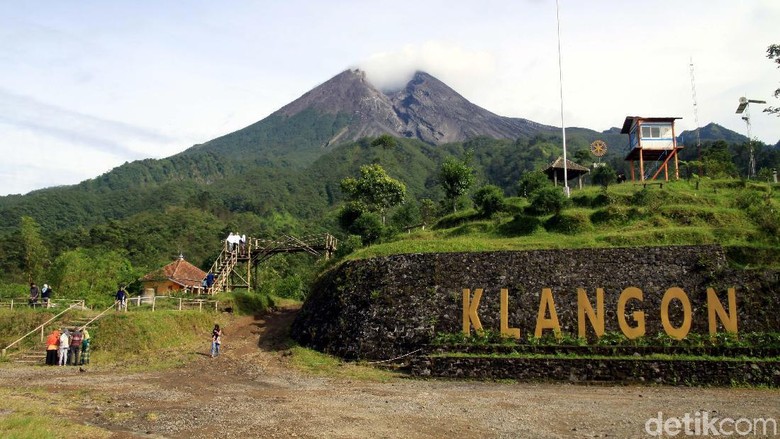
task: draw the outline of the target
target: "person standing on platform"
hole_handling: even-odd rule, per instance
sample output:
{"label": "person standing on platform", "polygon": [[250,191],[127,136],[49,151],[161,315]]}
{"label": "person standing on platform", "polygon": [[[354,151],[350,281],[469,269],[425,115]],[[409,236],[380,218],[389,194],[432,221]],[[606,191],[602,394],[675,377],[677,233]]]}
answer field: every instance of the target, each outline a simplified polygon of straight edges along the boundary
{"label": "person standing on platform", "polygon": [[235,237],[232,231],[230,233],[226,239],[226,243],[227,245],[228,251],[232,253],[234,249],[234,239]]}
{"label": "person standing on platform", "polygon": [[49,284],[44,284],[43,288],[41,292],[42,303],[45,308],[49,308],[49,301],[51,296],[52,290],[50,286],[47,285]]}
{"label": "person standing on platform", "polygon": [[32,306],[36,306],[39,298],[40,291],[37,285],[33,282],[30,285],[30,292],[29,305]]}

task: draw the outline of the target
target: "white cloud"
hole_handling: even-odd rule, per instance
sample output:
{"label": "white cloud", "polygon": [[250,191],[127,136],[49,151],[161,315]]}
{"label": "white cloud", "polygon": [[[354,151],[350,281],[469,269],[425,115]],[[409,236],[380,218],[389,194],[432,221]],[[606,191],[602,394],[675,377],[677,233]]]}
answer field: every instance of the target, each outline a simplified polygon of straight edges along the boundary
{"label": "white cloud", "polygon": [[457,90],[458,83],[468,83],[494,74],[496,62],[494,54],[484,50],[469,50],[454,43],[435,41],[428,41],[422,44],[410,44],[395,52],[382,52],[373,54],[366,60],[359,64],[361,69],[365,70],[369,80],[378,88],[391,90],[400,88],[409,80],[416,71],[424,71],[435,76]]}

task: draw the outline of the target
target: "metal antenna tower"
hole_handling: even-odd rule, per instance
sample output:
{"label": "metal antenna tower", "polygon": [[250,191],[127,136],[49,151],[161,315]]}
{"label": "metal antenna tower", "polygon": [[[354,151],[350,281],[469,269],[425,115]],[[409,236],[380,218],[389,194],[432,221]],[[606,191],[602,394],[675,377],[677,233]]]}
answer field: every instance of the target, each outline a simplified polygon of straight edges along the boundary
{"label": "metal antenna tower", "polygon": [[742,119],[746,122],[749,151],[749,160],[748,179],[755,177],[756,171],[756,165],[753,145],[753,141],[751,135],[751,126],[749,108],[749,103],[760,104],[766,104],[766,101],[761,100],[749,99],[740,96],[739,101],[739,105],[736,111],[737,114],[743,114]]}
{"label": "metal antenna tower", "polygon": [[698,107],[696,90],[695,83],[694,66],[693,61],[691,56],[689,65],[690,69],[690,73],[692,94],[693,106],[694,118],[696,126],[697,155],[698,157],[697,159],[699,163],[699,177],[702,173],[701,143],[700,130],[698,115]]}

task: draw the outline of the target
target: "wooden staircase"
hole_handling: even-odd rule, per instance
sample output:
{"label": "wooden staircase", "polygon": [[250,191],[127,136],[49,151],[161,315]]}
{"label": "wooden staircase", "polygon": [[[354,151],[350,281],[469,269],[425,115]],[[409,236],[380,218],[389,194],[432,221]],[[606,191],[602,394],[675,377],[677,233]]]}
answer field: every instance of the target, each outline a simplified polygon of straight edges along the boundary
{"label": "wooden staircase", "polygon": [[210,290],[208,294],[216,294],[227,290],[230,277],[231,274],[238,261],[238,252],[236,251],[232,252],[228,251],[227,246],[224,246],[220,254],[211,267],[210,272],[214,274],[215,278]]}

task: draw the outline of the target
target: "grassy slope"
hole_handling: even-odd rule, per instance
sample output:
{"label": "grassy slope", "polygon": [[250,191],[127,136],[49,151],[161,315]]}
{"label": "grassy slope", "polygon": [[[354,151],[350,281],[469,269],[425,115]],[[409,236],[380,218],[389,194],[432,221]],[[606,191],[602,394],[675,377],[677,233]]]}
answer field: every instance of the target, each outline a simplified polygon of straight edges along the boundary
{"label": "grassy slope", "polygon": [[[780,225],[780,192],[766,184],[744,184],[738,181],[705,181],[697,190],[692,182],[667,182],[663,187],[653,186],[643,191],[641,185],[627,184],[610,186],[604,198],[602,188],[588,187],[582,190],[573,190],[571,206],[564,210],[564,215],[578,219],[579,228],[576,232],[566,233],[546,230],[544,226],[539,226],[530,234],[518,225],[512,213],[520,213],[527,204],[527,200],[520,198],[509,199],[511,213],[502,213],[491,219],[480,218],[474,211],[461,212],[442,219],[433,229],[400,235],[393,241],[361,249],[348,257],[354,259],[403,253],[510,250],[705,244],[718,243],[729,249],[742,249],[739,264],[779,267],[780,243],[772,224],[756,217],[755,213],[739,202],[745,199],[758,199],[769,218],[774,218],[775,226]],[[549,215],[538,218],[543,223],[550,219]]]}

